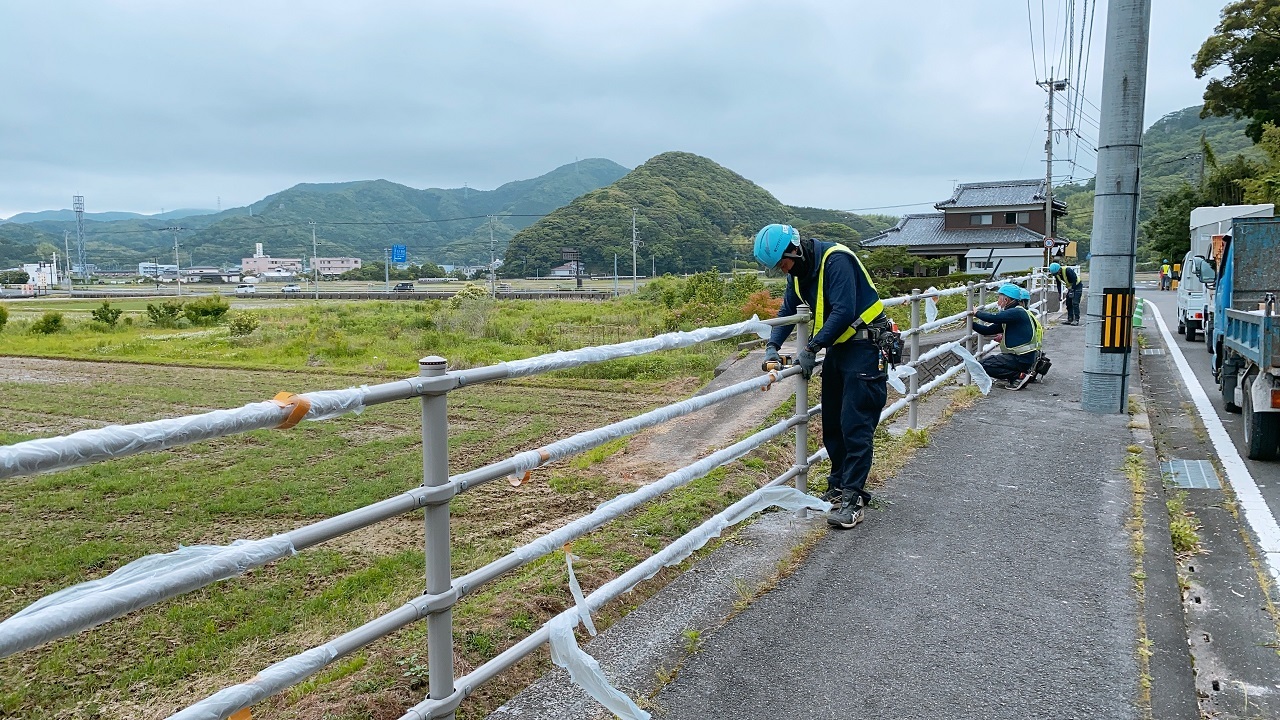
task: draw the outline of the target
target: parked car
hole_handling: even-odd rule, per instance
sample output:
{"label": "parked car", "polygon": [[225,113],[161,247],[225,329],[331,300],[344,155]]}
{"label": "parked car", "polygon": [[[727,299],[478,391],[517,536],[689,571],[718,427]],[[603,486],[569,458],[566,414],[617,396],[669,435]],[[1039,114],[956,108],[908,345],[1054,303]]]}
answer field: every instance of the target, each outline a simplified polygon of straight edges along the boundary
{"label": "parked car", "polygon": [[251,284],[238,284],[234,293],[238,296],[255,294],[256,290],[255,286]]}
{"label": "parked car", "polygon": [[303,292],[303,288],[297,284],[287,284],[281,288],[281,293],[298,293]]}
{"label": "parked car", "polygon": [[392,292],[412,292],[416,289],[414,283],[410,282],[400,282],[395,285]]}

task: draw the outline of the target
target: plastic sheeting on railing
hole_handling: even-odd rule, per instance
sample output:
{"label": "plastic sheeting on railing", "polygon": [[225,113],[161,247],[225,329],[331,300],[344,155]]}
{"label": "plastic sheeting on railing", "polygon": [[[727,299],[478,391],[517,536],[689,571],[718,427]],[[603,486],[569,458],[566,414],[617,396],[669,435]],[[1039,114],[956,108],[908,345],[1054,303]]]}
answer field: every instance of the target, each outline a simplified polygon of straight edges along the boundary
{"label": "plastic sheeting on railing", "polygon": [[[160,450],[247,431],[277,427],[289,417],[290,409],[272,401],[247,404],[240,408],[219,410],[202,414],[121,426],[111,426],[80,431],[67,436],[26,441],[0,448],[0,479],[22,475],[53,471],[144,452]],[[310,403],[305,420],[324,420],[363,410],[364,387],[307,393],[298,396]]]}
{"label": "plastic sheeting on railing", "polygon": [[974,384],[979,387],[980,391],[985,395],[989,393],[992,385],[992,380],[978,360],[966,348],[958,344],[950,349],[956,355],[960,357]]}
{"label": "plastic sheeting on railing", "polygon": [[510,377],[518,377],[572,367],[589,362],[599,362],[662,350],[686,347],[705,342],[732,338],[745,334],[753,333],[764,339],[768,338],[773,327],[753,316],[750,320],[731,325],[709,328],[702,328],[692,331],[666,333],[654,337],[611,345],[556,352],[522,360],[509,361],[504,364]]}
{"label": "plastic sheeting on railing", "polygon": [[243,684],[227,688],[172,715],[168,720],[220,720],[229,716],[231,711],[250,706],[256,698],[273,695],[286,689],[296,683],[293,679],[301,673],[303,677],[310,676],[335,659],[332,649],[322,646],[281,661],[262,670],[251,680]]}
{"label": "plastic sheeting on railing", "polygon": [[[926,323],[932,323],[937,319],[938,311],[936,300],[930,295],[924,298],[924,307]],[[931,286],[925,292],[935,294],[938,292],[936,287]]]}
{"label": "plastic sheeting on railing", "polygon": [[294,548],[286,537],[278,535],[260,540],[239,541],[226,546],[189,546],[170,553],[150,555],[131,562],[105,577],[66,588],[41,599],[0,623],[0,658],[40,644],[102,623],[165,598],[193,590],[216,581],[236,576],[250,569],[293,554]]}
{"label": "plastic sheeting on railing", "polygon": [[[767,508],[830,510],[831,504],[790,487],[769,485],[755,491],[680,538],[653,556],[589,595],[585,604],[595,610],[656,574],[662,567],[678,564],[730,527]],[[612,686],[604,675],[597,661],[578,646],[573,630],[580,618],[580,607],[575,607],[563,612],[548,623],[552,659],[555,664],[566,669],[575,683],[622,720],[648,720],[651,716],[637,706],[632,700]]]}

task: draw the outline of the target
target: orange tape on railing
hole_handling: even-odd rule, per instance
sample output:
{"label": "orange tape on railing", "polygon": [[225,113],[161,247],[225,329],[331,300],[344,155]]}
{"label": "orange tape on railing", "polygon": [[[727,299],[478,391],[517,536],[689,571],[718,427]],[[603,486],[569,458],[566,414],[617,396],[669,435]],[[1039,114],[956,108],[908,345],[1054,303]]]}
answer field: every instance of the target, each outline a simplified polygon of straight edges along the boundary
{"label": "orange tape on railing", "polygon": [[311,406],[310,401],[303,397],[292,393],[280,392],[271,400],[282,408],[292,408],[287,418],[276,427],[276,429],[289,429],[298,424],[307,414]]}

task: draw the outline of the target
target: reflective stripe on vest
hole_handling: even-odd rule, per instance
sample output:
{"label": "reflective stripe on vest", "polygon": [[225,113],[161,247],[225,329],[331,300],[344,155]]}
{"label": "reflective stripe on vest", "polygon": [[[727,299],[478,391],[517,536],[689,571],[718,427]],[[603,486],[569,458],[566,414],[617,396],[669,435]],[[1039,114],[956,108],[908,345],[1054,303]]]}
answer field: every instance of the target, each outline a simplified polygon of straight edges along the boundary
{"label": "reflective stripe on vest", "polygon": [[1006,346],[1003,333],[1000,342],[1001,352],[1010,354],[1019,355],[1040,350],[1043,343],[1043,327],[1034,313],[1032,313],[1029,309],[1018,306],[1018,308],[1026,312],[1029,318],[1033,329],[1032,338],[1028,342],[1021,345],[1010,348]]}
{"label": "reflective stripe on vest", "polygon": [[[837,243],[823,253],[820,263],[812,335],[817,336],[824,322],[824,285],[825,265],[832,252],[841,251],[849,254],[873,291],[878,292],[871,277],[855,253],[848,248]],[[884,308],[883,304],[877,296],[877,300],[860,314],[859,321],[864,325],[868,325],[882,313]],[[832,344],[838,344],[844,342],[856,334],[858,323],[854,323]],[[802,299],[798,278],[793,277],[794,289],[797,297]]]}
{"label": "reflective stripe on vest", "polygon": [[[1062,268],[1057,276],[1060,280],[1063,286],[1069,288],[1074,287],[1075,283],[1073,283],[1068,280],[1067,272],[1067,268]],[[1078,276],[1077,278],[1077,283],[1079,282]]]}

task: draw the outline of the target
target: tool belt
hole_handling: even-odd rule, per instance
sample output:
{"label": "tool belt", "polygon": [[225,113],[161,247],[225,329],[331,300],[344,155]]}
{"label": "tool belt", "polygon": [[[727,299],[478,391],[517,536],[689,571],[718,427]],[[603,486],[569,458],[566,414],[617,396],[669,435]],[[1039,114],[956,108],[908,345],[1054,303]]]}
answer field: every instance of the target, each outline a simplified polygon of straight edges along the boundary
{"label": "tool belt", "polygon": [[861,326],[854,335],[854,339],[866,339],[876,344],[885,362],[890,366],[895,366],[902,362],[903,342],[900,334],[885,315],[881,314],[868,325]]}

